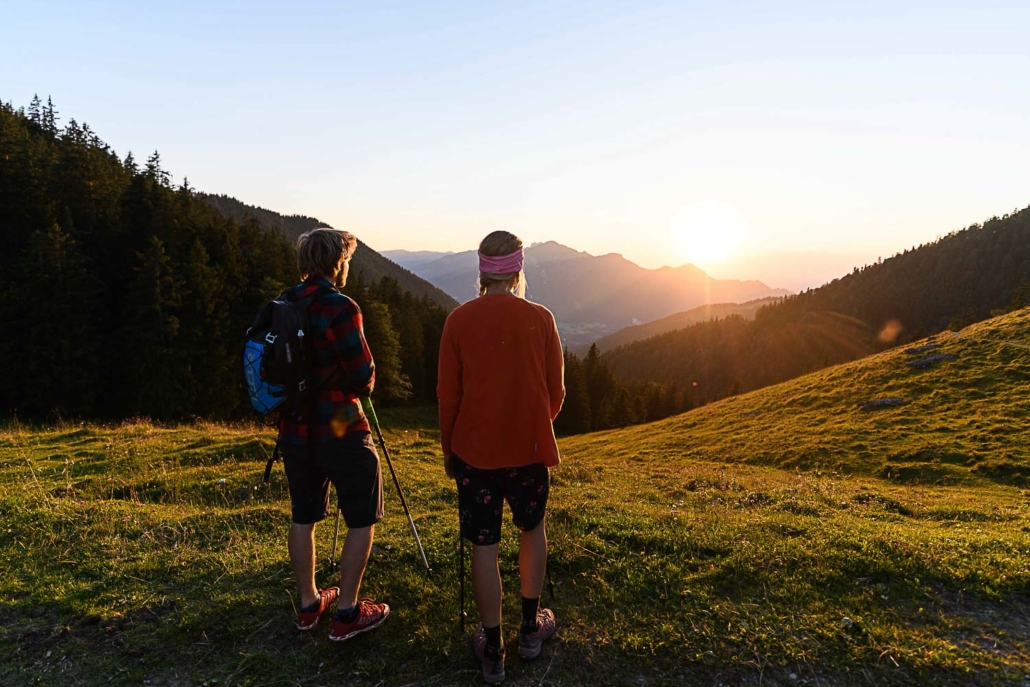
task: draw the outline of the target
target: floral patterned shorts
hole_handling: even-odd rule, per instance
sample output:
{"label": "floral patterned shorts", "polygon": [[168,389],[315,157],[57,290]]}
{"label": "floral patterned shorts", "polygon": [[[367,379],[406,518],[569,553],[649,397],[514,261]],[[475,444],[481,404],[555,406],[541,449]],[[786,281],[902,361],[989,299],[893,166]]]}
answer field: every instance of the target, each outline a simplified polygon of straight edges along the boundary
{"label": "floral patterned shorts", "polygon": [[512,521],[522,531],[532,531],[543,521],[549,493],[549,470],[542,462],[520,467],[493,469],[481,469],[470,466],[458,457],[454,455],[454,469],[458,494],[461,536],[476,545],[492,545],[499,542],[502,524],[503,502],[507,501],[512,512]]}

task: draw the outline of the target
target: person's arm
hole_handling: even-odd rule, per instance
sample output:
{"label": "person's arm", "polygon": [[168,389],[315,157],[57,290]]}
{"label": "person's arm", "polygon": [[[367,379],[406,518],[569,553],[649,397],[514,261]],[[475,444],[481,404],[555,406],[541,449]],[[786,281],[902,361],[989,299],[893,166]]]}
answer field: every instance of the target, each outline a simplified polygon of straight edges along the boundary
{"label": "person's arm", "polygon": [[438,400],[441,443],[447,469],[450,475],[451,443],[454,428],[460,407],[463,393],[462,386],[462,364],[457,336],[455,330],[455,319],[452,313],[446,320],[441,340],[439,359],[437,396]]}
{"label": "person's arm", "polygon": [[360,396],[371,396],[375,380],[375,365],[363,331],[363,322],[361,310],[351,298],[335,299],[340,301],[338,309],[325,333],[326,337],[335,348],[341,366],[347,378],[347,389]]}
{"label": "person's arm", "polygon": [[550,406],[550,416],[553,423],[562,408],[566,393],[564,382],[564,357],[559,335],[552,315],[551,320],[552,331],[547,344],[545,365]]}

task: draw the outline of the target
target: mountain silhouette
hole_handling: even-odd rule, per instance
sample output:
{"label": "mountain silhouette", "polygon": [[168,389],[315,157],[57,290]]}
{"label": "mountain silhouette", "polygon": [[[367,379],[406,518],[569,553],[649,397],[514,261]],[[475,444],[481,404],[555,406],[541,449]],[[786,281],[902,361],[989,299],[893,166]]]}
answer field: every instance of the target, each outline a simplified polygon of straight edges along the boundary
{"label": "mountain silhouette", "polygon": [[[772,288],[759,281],[721,280],[712,278],[694,265],[646,269],[615,253],[596,256],[551,241],[531,245],[526,251],[527,297],[550,308],[554,314],[566,344],[575,346],[584,344],[628,326],[654,320],[709,303],[735,303],[788,294],[785,290]],[[412,271],[462,302],[474,298],[478,271],[478,259],[475,249],[443,256],[434,261],[410,260],[403,256],[397,256]],[[386,257],[396,256],[396,251],[387,251]]]}

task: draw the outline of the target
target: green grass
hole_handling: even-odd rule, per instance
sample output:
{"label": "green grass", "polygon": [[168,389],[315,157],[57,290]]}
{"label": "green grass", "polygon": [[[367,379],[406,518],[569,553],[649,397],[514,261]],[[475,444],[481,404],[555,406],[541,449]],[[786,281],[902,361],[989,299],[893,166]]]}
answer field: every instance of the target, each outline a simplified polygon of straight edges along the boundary
{"label": "green grass", "polygon": [[[548,518],[556,596],[559,638],[535,664],[509,658],[509,683],[521,685],[642,684],[1027,684],[1030,673],[1030,440],[1030,351],[999,342],[1030,340],[1030,311],[1020,312],[937,339],[943,350],[959,357],[928,371],[910,370],[903,351],[892,351],[645,426],[563,440]],[[391,484],[364,590],[391,603],[395,612],[381,629],[339,646],[329,643],[327,623],[308,635],[293,629],[294,586],[284,547],[290,507],[281,465],[268,486],[259,484],[272,433],[251,427],[201,424],[164,427],[140,421],[111,426],[5,427],[0,434],[0,652],[0,684],[267,684],[478,685],[478,671],[457,626],[456,497],[440,466],[432,411],[381,412],[396,465],[436,574],[427,580]],[[507,522],[502,552],[509,642],[517,616],[517,538]],[[884,396],[903,396],[905,406],[861,412],[858,402]],[[318,529],[320,552],[329,552],[331,522]]]}

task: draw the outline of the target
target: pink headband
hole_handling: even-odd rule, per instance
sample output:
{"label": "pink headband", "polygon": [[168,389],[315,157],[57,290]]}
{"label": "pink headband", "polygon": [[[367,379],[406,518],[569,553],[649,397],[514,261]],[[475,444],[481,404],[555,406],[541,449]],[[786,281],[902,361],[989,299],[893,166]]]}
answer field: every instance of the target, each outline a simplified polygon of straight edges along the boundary
{"label": "pink headband", "polygon": [[502,256],[487,256],[478,252],[479,260],[479,271],[482,273],[495,274],[503,274],[516,273],[522,271],[524,263],[524,253],[522,248],[508,255]]}

